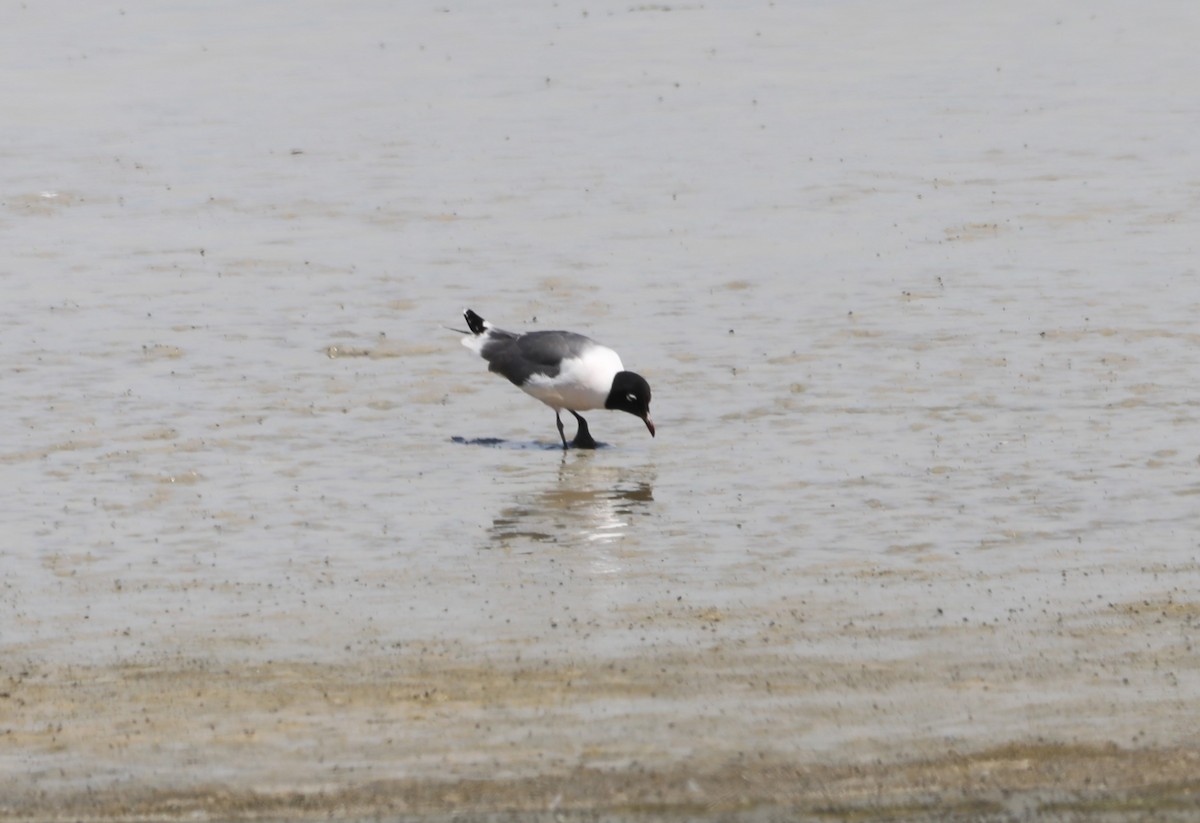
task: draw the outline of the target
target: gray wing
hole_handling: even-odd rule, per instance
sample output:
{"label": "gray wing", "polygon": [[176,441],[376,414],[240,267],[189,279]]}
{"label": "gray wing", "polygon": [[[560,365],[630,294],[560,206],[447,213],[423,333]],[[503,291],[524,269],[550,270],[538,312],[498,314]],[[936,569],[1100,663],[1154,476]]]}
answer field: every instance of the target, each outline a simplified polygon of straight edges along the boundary
{"label": "gray wing", "polygon": [[534,374],[553,378],[560,372],[559,364],[565,359],[580,357],[589,348],[596,345],[594,341],[582,335],[564,331],[537,331],[519,335],[491,329],[488,340],[482,347],[481,354],[489,363],[489,370],[502,375],[518,386],[524,385]]}

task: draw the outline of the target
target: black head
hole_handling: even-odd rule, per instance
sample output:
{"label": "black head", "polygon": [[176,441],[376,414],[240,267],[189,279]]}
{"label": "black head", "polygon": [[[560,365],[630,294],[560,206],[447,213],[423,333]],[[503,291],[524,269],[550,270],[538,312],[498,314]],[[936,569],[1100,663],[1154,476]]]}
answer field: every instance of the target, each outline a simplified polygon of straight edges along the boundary
{"label": "black head", "polygon": [[637,373],[622,371],[615,375],[610,393],[605,404],[606,409],[624,411],[642,419],[653,437],[655,434],[655,426],[650,417],[649,408],[651,397],[651,390],[647,381]]}

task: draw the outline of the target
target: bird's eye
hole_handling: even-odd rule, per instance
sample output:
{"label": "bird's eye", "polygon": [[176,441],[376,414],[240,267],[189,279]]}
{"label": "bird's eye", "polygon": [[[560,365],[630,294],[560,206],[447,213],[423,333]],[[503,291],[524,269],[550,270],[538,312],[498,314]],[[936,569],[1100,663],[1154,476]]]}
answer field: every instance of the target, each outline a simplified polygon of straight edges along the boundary
{"label": "bird's eye", "polygon": [[626,399],[631,402],[636,402],[637,398],[635,394],[631,393],[626,395]]}

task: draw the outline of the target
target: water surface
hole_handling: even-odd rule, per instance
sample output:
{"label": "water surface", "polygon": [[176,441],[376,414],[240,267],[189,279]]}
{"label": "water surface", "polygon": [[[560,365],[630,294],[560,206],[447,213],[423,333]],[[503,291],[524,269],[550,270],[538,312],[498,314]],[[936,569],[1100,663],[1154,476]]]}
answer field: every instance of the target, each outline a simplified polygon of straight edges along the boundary
{"label": "water surface", "polygon": [[[132,4],[116,7],[29,4],[0,11],[6,84],[2,172],[0,482],[8,490],[0,558],[0,673],[6,681],[2,785],[65,797],[90,789],[355,790],[373,779],[532,778],[594,767],[627,776],[647,767],[700,775],[754,753],[788,765],[883,762],[1034,741],[1160,751],[1197,745],[1190,712],[1200,681],[1191,649],[1197,606],[1197,287],[1196,12],[1176,3],[965,8],[955,4],[482,4],[413,8],[386,3]],[[508,329],[573,328],[611,345],[654,386],[655,440],[628,414],[588,416],[603,450],[561,452],[551,412],[487,371],[449,332],[466,306]],[[776,780],[684,792],[704,809],[766,794]]]}

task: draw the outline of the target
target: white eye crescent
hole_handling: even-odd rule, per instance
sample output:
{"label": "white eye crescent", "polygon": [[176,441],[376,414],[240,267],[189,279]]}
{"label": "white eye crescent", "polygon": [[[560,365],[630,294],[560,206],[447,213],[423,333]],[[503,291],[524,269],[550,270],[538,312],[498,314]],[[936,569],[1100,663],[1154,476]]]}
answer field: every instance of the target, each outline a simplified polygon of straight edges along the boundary
{"label": "white eye crescent", "polygon": [[636,402],[637,398],[635,394],[631,393],[626,395],[626,399],[631,402]]}

